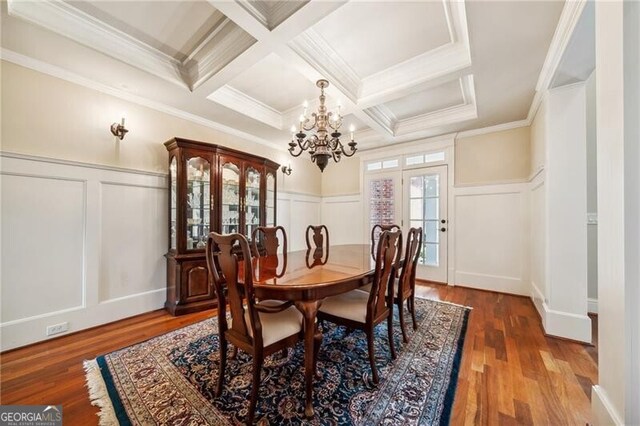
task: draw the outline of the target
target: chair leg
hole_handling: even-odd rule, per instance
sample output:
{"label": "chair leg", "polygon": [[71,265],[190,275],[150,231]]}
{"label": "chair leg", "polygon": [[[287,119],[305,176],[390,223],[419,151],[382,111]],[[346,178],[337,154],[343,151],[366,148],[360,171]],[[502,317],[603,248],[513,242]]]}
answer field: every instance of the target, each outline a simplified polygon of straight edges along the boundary
{"label": "chair leg", "polygon": [[224,384],[224,380],[226,367],[227,349],[227,341],[223,336],[220,340],[220,349],[219,347],[220,355],[220,364],[219,375],[215,395],[217,398],[221,395]]}
{"label": "chair leg", "polygon": [[322,335],[320,332],[316,332],[316,334],[314,337],[314,364],[313,362],[314,368],[314,376],[316,376],[316,378],[320,378],[322,376],[317,373],[317,365],[319,349],[320,349],[322,342]]}
{"label": "chair leg", "polygon": [[393,361],[397,358],[396,354],[394,341],[393,336],[393,316],[392,311],[391,309],[387,318],[388,335],[391,354]]}
{"label": "chair leg", "polygon": [[231,359],[236,359],[238,354],[238,348],[234,345],[232,348],[232,352],[230,358]]}
{"label": "chair leg", "polygon": [[366,330],[368,349],[370,364],[372,372],[372,377],[375,384],[379,384],[379,379],[375,361],[374,340],[374,336],[373,327]]}
{"label": "chair leg", "polygon": [[415,313],[415,298],[414,294],[412,294],[409,300],[410,300],[411,306],[411,312],[413,324],[413,329],[416,330],[417,330],[417,323]]}
{"label": "chair leg", "polygon": [[260,380],[262,364],[263,364],[263,358],[262,354],[254,354],[253,361],[253,373],[252,390],[251,394],[250,401],[247,424],[251,425],[254,423],[255,409],[256,408],[259,391]]}
{"label": "chair leg", "polygon": [[405,326],[404,315],[404,307],[402,301],[402,299],[398,299],[397,308],[398,306],[400,324],[403,337],[403,341],[404,343],[408,343],[408,339]]}

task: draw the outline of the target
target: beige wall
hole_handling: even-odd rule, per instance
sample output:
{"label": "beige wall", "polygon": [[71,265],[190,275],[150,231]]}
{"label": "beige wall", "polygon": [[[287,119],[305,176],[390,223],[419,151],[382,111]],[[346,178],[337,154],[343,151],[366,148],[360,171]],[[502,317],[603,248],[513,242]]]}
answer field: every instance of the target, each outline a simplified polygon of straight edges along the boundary
{"label": "beige wall", "polygon": [[530,130],[528,126],[519,128],[469,137],[455,139],[455,184],[483,184],[496,183],[527,179],[530,174]]}
{"label": "beige wall", "polygon": [[330,162],[322,175],[322,196],[332,196],[358,194],[360,191],[360,161],[359,157],[356,156],[347,158],[343,157],[339,163]]}
{"label": "beige wall", "polygon": [[546,99],[544,99],[540,105],[531,125],[531,170],[533,173],[545,165],[546,151],[546,127]]}
{"label": "beige wall", "polygon": [[[321,195],[321,177],[318,169],[306,158],[293,159],[286,151],[278,151],[268,146],[245,140],[187,120],[183,119],[35,71],[2,60],[2,112],[1,147],[2,151],[154,172],[167,172],[167,152],[162,143],[175,136],[219,144],[264,156],[282,164],[290,163],[295,172],[284,180],[282,174],[278,175],[279,190]],[[110,123],[119,120],[124,112],[126,116],[126,125],[130,131],[122,142],[118,142],[109,131]]]}

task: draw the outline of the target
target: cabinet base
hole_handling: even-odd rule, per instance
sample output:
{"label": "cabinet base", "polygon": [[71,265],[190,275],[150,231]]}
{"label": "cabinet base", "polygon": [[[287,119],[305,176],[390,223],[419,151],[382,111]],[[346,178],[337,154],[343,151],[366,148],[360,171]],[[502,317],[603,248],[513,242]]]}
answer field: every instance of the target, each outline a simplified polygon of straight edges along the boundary
{"label": "cabinet base", "polygon": [[165,302],[165,308],[170,314],[174,316],[178,316],[190,313],[200,312],[206,310],[213,309],[217,308],[218,304],[217,299],[208,300],[197,302],[193,302],[182,305],[178,305],[168,302],[170,301]]}

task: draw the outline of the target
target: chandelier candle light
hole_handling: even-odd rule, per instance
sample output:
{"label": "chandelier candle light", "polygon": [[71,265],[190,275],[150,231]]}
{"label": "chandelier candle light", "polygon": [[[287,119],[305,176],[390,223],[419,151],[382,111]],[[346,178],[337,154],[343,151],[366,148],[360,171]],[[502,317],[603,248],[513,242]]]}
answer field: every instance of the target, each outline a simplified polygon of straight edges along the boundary
{"label": "chandelier candle light", "polygon": [[[292,139],[289,145],[289,151],[292,156],[298,157],[305,151],[309,152],[312,162],[316,163],[322,172],[332,157],[335,162],[340,161],[342,155],[349,157],[353,156],[357,150],[354,135],[355,128],[351,124],[350,131],[349,153],[344,147],[340,139],[341,134],[339,130],[342,124],[343,118],[340,113],[341,106],[338,104],[336,113],[326,111],[324,89],[329,86],[329,81],[322,79],[317,81],[316,85],[322,91],[319,98],[320,104],[318,111],[311,114],[312,119],[307,116],[307,101],[303,104],[304,112],[300,117],[298,134],[294,125],[291,129]],[[315,133],[308,136],[304,131],[311,131],[315,129]]]}

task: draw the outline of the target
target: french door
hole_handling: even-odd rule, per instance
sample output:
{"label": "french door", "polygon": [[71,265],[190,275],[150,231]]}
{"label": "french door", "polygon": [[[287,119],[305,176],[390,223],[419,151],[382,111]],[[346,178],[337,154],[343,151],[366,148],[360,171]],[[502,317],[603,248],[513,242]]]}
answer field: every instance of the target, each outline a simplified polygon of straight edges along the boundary
{"label": "french door", "polygon": [[405,235],[411,227],[423,229],[423,243],[416,273],[417,278],[433,281],[447,283],[447,234],[448,230],[447,203],[447,166],[443,165],[403,171],[403,230]]}
{"label": "french door", "polygon": [[375,224],[387,225],[396,224],[401,225],[402,217],[402,171],[394,171],[392,172],[383,172],[366,174],[364,179],[365,209],[365,232],[364,241],[369,242],[371,237],[371,230]]}

